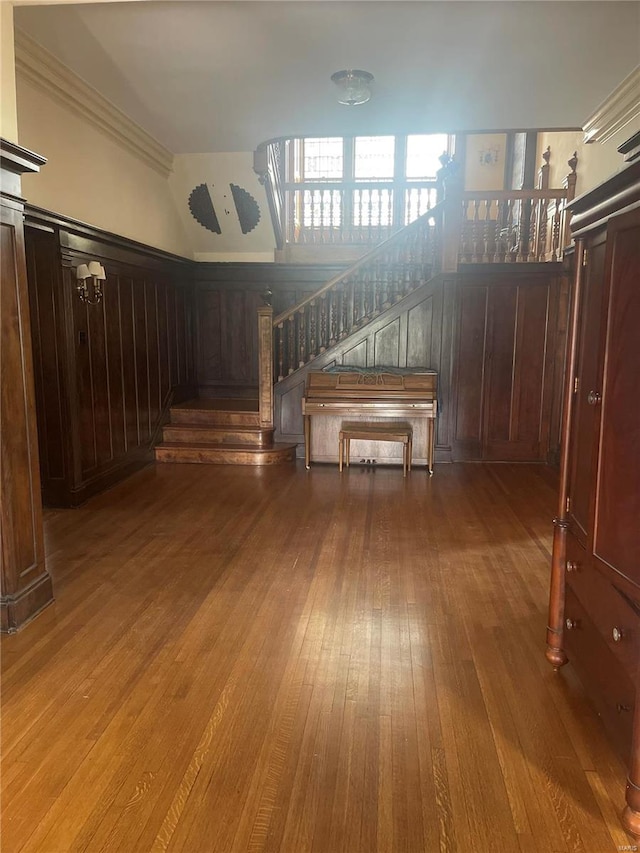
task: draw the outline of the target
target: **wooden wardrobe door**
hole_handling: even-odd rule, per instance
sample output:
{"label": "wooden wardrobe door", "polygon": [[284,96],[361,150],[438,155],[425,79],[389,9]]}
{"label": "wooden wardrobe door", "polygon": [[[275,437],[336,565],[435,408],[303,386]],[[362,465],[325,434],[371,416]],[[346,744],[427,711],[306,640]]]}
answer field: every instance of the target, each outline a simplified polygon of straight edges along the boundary
{"label": "wooden wardrobe door", "polygon": [[597,561],[612,568],[640,586],[640,209],[611,221],[609,228],[611,247],[611,281],[609,300],[606,355],[602,396],[602,424],[600,440],[601,452],[595,506],[594,533],[594,553]]}
{"label": "wooden wardrobe door", "polygon": [[592,394],[601,394],[601,347],[604,285],[605,277],[606,233],[601,233],[587,245],[587,267],[582,300],[575,382],[576,386],[571,434],[569,438],[570,454],[568,495],[569,499],[567,515],[571,529],[585,547],[590,526],[591,498],[596,466],[597,436],[599,425],[600,408]]}

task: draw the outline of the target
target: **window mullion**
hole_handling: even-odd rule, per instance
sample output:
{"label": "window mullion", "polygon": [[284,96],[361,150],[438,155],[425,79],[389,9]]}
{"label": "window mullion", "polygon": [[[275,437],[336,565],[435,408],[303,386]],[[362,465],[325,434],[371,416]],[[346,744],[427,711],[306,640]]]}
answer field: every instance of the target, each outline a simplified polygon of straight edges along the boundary
{"label": "window mullion", "polygon": [[396,135],[395,140],[394,175],[393,182],[393,227],[401,227],[406,224],[404,215],[405,201],[406,171],[406,135]]}
{"label": "window mullion", "polygon": [[343,228],[348,229],[350,231],[354,228],[353,213],[353,195],[355,179],[354,150],[354,141],[353,137],[344,137],[343,144],[343,174],[342,181],[344,188],[342,193],[343,215]]}

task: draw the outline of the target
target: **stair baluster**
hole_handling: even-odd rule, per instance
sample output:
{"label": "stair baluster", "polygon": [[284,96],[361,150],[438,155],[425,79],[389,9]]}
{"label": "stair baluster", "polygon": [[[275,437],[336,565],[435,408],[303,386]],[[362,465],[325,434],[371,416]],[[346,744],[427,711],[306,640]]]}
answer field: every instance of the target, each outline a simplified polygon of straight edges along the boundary
{"label": "stair baluster", "polygon": [[309,358],[313,358],[317,353],[316,324],[317,304],[314,299],[309,305],[309,349],[308,354]]}
{"label": "stair baluster", "polygon": [[284,346],[284,323],[279,323],[276,328],[277,336],[278,367],[278,381],[282,381],[285,375]]}
{"label": "stair baluster", "polygon": [[290,315],[287,320],[288,326],[288,332],[287,337],[288,341],[287,352],[287,375],[293,373],[295,369],[295,315]]}
{"label": "stair baluster", "polygon": [[327,295],[325,294],[320,297],[320,324],[319,347],[320,354],[326,350],[328,343],[328,338],[327,331],[328,327],[327,318]]}
{"label": "stair baluster", "polygon": [[306,339],[305,330],[305,317],[306,305],[299,310],[297,315],[298,319],[298,332],[299,354],[299,362],[298,366],[301,367],[306,363],[307,359]]}
{"label": "stair baluster", "polygon": [[329,346],[333,345],[337,342],[338,336],[338,321],[337,308],[338,292],[334,291],[330,291],[328,296],[329,300]]}

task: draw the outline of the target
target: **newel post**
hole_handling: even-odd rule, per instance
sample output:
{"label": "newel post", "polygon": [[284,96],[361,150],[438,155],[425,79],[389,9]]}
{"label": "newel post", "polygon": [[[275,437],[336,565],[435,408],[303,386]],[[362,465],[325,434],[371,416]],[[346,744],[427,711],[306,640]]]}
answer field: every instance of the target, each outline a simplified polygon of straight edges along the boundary
{"label": "newel post", "polygon": [[463,176],[462,171],[455,162],[451,161],[444,170],[444,196],[445,208],[443,218],[443,222],[441,250],[441,272],[457,272],[462,228],[463,206]]}
{"label": "newel post", "polygon": [[564,220],[561,233],[562,237],[562,244],[559,248],[563,249],[571,243],[571,231],[570,227],[571,219],[571,213],[567,209],[567,205],[575,198],[577,178],[577,165],[578,163],[577,152],[574,152],[573,157],[569,159],[568,164],[570,171],[563,181],[563,187],[566,191],[566,199],[563,214]]}
{"label": "newel post", "polygon": [[549,182],[550,163],[551,149],[549,145],[542,155],[544,163],[539,169],[538,174],[538,189],[548,189],[550,181]]}
{"label": "newel post", "polygon": [[259,410],[260,428],[265,429],[273,429],[273,310],[271,305],[263,305],[258,310],[258,334]]}

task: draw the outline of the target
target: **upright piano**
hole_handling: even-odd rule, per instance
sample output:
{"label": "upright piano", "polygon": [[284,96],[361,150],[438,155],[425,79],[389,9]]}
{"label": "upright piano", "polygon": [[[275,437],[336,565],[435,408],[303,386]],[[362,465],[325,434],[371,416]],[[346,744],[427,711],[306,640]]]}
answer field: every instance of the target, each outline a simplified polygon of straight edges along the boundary
{"label": "upright piano", "polygon": [[[429,471],[433,471],[435,436],[435,421],[437,414],[437,372],[430,370],[387,372],[381,370],[361,368],[358,372],[331,372],[321,371],[309,373],[302,405],[302,413],[304,418],[305,464],[308,469],[312,458],[314,444],[323,444],[317,456],[321,461],[333,461],[333,447],[337,453],[340,424],[342,419],[384,422],[388,419],[402,419],[414,424],[414,447],[418,463],[424,461]],[[324,434],[325,440],[319,435],[314,443],[313,436],[319,431]],[[420,443],[425,450],[422,457]]]}

